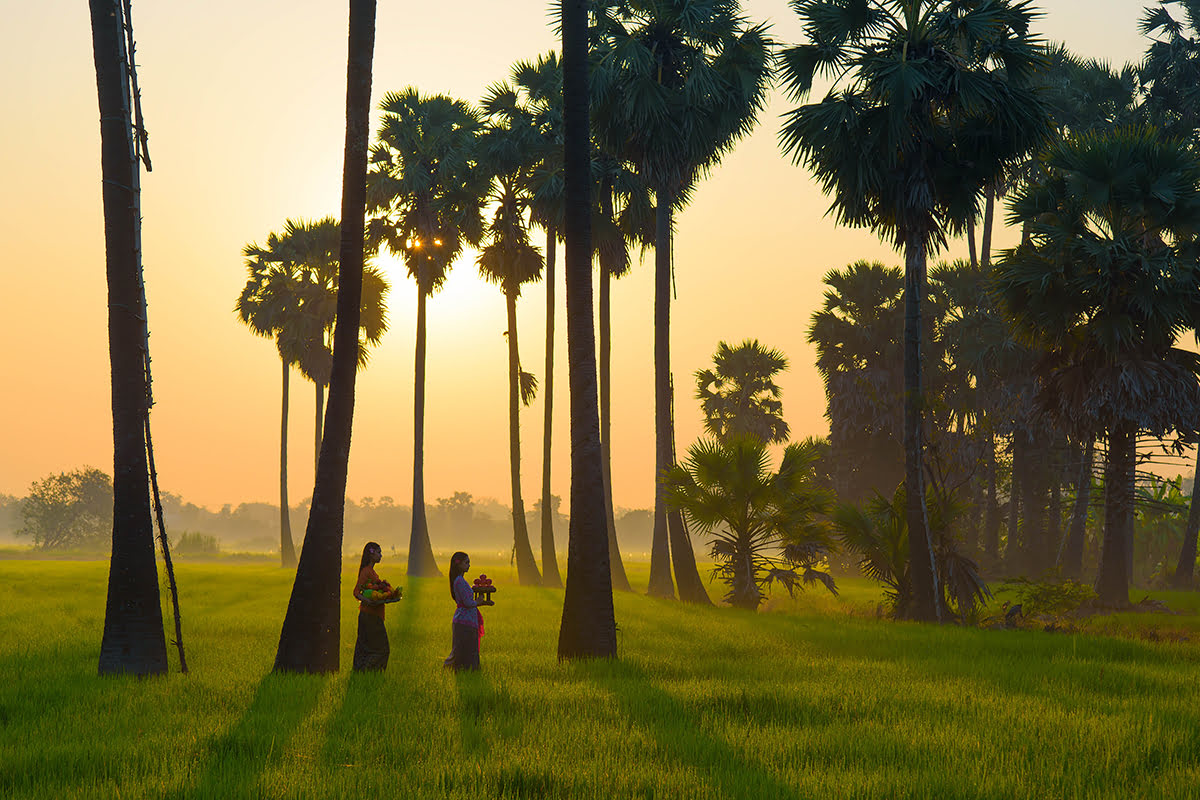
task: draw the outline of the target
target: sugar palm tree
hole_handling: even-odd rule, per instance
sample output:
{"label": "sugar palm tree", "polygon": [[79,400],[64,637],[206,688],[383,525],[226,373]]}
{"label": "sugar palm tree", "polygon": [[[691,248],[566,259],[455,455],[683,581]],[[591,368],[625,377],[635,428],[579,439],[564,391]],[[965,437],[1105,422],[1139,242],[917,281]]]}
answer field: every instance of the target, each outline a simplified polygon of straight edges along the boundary
{"label": "sugar palm tree", "polygon": [[592,246],[589,233],[591,217],[588,46],[588,0],[561,0],[561,26],[563,61],[563,138],[564,218],[571,431],[571,468],[570,521],[567,576],[557,652],[560,658],[616,657],[616,632],[606,526],[604,522],[604,485],[600,449],[591,277]]}
{"label": "sugar palm tree", "polygon": [[372,150],[368,178],[368,201],[374,214],[367,227],[371,243],[383,243],[403,260],[417,287],[414,408],[413,511],[407,574],[421,576],[441,575],[432,552],[425,510],[423,470],[426,338],[426,299],[442,287],[452,263],[466,245],[477,245],[483,237],[482,205],[489,190],[490,178],[478,164],[477,141],[481,123],[478,111],[463,101],[441,95],[423,96],[413,87],[398,93],[387,93],[380,106],[383,113],[377,143]]}
{"label": "sugar palm tree", "polygon": [[114,448],[114,482],[112,544],[103,633],[98,668],[101,674],[116,673],[153,674],[167,671],[167,658],[155,560],[145,433],[148,407],[145,317],[137,310],[146,308],[141,278],[139,196],[140,174],[130,109],[129,59],[125,46],[125,20],[120,3],[110,0],[90,0],[91,27],[100,114],[102,190],[104,217]]}
{"label": "sugar palm tree", "polygon": [[1153,128],[1129,128],[1111,132],[1091,133],[1052,145],[1046,157],[1047,176],[1019,191],[1012,204],[1011,221],[1029,225],[1030,240],[1005,254],[995,274],[1004,309],[1021,335],[1043,344],[1048,354],[1041,368],[1045,388],[1040,399],[1043,412],[1084,436],[1105,432],[1108,440],[1105,485],[1105,531],[1097,589],[1100,601],[1111,606],[1128,605],[1128,539],[1132,534],[1136,436],[1141,430],[1160,436],[1171,430],[1191,435],[1200,409],[1197,355],[1175,347],[1178,336],[1189,326],[1198,303],[1196,238],[1200,233],[1200,165],[1182,142],[1161,138]]}
{"label": "sugar palm tree", "polygon": [[343,175],[337,309],[332,372],[324,436],[305,539],[280,638],[274,666],[274,671],[320,673],[336,671],[339,667],[340,642],[341,570],[345,493],[360,342],[360,316],[364,247],[366,172],[370,124],[370,105],[376,10],[375,0],[350,0],[349,17],[345,153]]}
{"label": "sugar palm tree", "polygon": [[540,279],[543,267],[543,254],[530,242],[528,217],[529,197],[525,190],[535,162],[527,156],[541,139],[536,120],[518,106],[516,92],[510,87],[502,85],[490,89],[482,104],[489,119],[480,136],[480,162],[495,175],[490,199],[495,206],[477,262],[480,273],[486,280],[500,286],[506,300],[509,373],[509,419],[511,496],[514,533],[514,549],[519,581],[522,585],[541,585],[541,579],[529,540],[520,482],[520,450],[519,413],[521,406],[531,403],[536,392],[536,379],[521,369],[518,344],[517,303],[523,285]]}
{"label": "sugar palm tree", "polygon": [[747,340],[736,346],[721,341],[713,358],[715,368],[699,370],[695,374],[697,386],[696,398],[700,400],[706,430],[720,442],[732,436],[748,435],[769,443],[786,442],[789,436],[789,428],[782,415],[781,389],[774,381],[775,376],[787,368],[787,359],[780,351],[760,345],[757,340]]}
{"label": "sugar palm tree", "polygon": [[1032,149],[1047,133],[1046,111],[1036,88],[1036,75],[1045,62],[1043,49],[1029,31],[1036,14],[1025,3],[1002,0],[968,4],[952,0],[795,0],[793,7],[804,21],[804,42],[783,51],[781,71],[790,95],[797,100],[808,98],[817,74],[834,78],[834,85],[820,102],[804,104],[789,112],[780,136],[784,151],[809,168],[834,200],[832,209],[841,223],[873,229],[905,252],[904,415],[905,477],[916,618],[941,620],[941,601],[926,519],[922,450],[921,309],[924,298],[927,257],[974,215],[981,192],[1001,175],[1004,167]]}
{"label": "sugar palm tree", "polygon": [[833,496],[818,484],[815,469],[819,447],[812,439],[786,446],[778,473],[771,470],[766,440],[754,435],[732,434],[719,439],[702,439],[689,448],[687,457],[669,470],[663,482],[670,505],[686,514],[698,529],[710,537],[710,553],[716,563],[714,575],[730,588],[724,599],[734,607],[756,610],[765,599],[770,582],[780,581],[790,593],[798,586],[819,582],[836,595],[834,580],[820,568],[832,546],[831,534],[820,518],[829,511]]}
{"label": "sugar palm tree", "polygon": [[[751,129],[765,101],[771,46],[764,26],[747,24],[736,3],[729,0],[630,0],[626,2],[597,4],[595,90],[597,137],[602,149],[633,164],[655,194],[657,215],[655,243],[655,383],[656,475],[661,476],[674,463],[674,432],[669,340],[672,214],[685,204],[697,179],[715,166],[726,152]],[[679,513],[668,515],[662,487],[655,494],[655,528],[651,557],[650,594],[673,596],[668,539],[681,599],[691,602],[709,603],[695,566],[694,555]]]}

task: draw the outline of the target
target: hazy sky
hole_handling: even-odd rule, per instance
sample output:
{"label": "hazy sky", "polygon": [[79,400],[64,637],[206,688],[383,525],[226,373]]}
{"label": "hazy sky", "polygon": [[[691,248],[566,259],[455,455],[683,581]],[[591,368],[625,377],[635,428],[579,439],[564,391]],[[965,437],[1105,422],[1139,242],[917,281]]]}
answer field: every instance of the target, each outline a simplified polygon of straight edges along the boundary
{"label": "hazy sky", "polygon": [[[154,171],[143,179],[144,246],[156,401],[153,420],[161,486],[203,505],[278,499],[280,368],[274,345],[239,325],[231,308],[246,278],[240,249],[294,218],[336,214],[340,206],[347,4],[312,0],[223,0],[135,3],[133,9],[145,112]],[[111,472],[111,431],[97,102],[87,6],[77,0],[5,1],[0,47],[0,229],[5,263],[0,309],[8,334],[5,390],[0,397],[0,492],[22,495],[34,479],[89,463]],[[785,415],[796,436],[827,433],[822,386],[805,335],[811,313],[821,302],[823,273],[863,257],[900,261],[868,231],[837,229],[825,215],[828,204],[806,172],[782,158],[775,140],[787,101],[775,94],[754,132],[725,159],[678,219],[672,357],[677,390],[677,449],[682,453],[701,431],[692,373],[708,364],[718,342],[756,338],[787,353],[792,367],[781,379]],[[506,320],[501,292],[478,279],[472,256],[457,263],[444,290],[429,302],[425,480],[428,501],[460,490],[508,500]],[[549,5],[541,0],[464,0],[448,3],[379,1],[373,95],[410,86],[478,101],[489,84],[507,77],[511,64],[554,47]],[[396,264],[384,261],[393,281],[389,331],[359,378],[348,494],[411,502],[414,288]],[[614,493],[618,506],[647,507],[653,498],[652,256],[614,287]],[[1135,29],[1144,0],[1048,0],[1040,31],[1085,55],[1120,62],[1137,59],[1144,46]],[[313,391],[293,372],[290,443],[290,490],[293,501],[312,493]],[[522,364],[542,379],[545,291],[537,284],[526,291],[518,307]],[[566,497],[569,486],[565,324],[557,335],[554,492]],[[523,484],[528,508],[540,493],[542,398],[522,414]],[[800,26],[784,0],[746,0],[748,17],[771,22],[778,40],[797,42]]]}

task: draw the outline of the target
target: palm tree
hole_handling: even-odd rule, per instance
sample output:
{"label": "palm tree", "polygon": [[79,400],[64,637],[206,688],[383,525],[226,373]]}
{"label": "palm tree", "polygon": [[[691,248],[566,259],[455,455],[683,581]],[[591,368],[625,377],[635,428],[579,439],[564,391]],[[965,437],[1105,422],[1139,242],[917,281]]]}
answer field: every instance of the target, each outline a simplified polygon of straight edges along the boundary
{"label": "palm tree", "polygon": [[155,560],[145,433],[148,413],[147,347],[140,255],[140,171],[130,110],[129,58],[125,46],[125,19],[119,3],[112,0],[89,0],[100,115],[102,186],[105,228],[110,363],[111,367],[114,456],[112,546],[103,635],[98,666],[100,674],[127,673],[142,675],[167,672],[167,657]]}
{"label": "palm tree", "polygon": [[772,378],[787,367],[787,360],[782,352],[760,345],[757,340],[747,340],[735,347],[721,341],[713,358],[715,368],[696,371],[697,397],[700,401],[707,431],[719,441],[724,441],[733,436],[751,436],[768,443],[786,442],[789,436],[789,428],[782,416],[781,390]]}
{"label": "palm tree", "polygon": [[[669,341],[672,214],[685,204],[697,179],[717,164],[722,156],[751,129],[764,102],[770,69],[770,42],[762,25],[750,26],[740,13],[738,3],[727,0],[632,0],[597,7],[596,121],[598,142],[604,150],[635,165],[641,177],[655,192],[657,215],[655,243],[655,381],[656,475],[661,476],[675,462]],[[670,574],[669,538],[681,600],[708,603],[680,513],[668,515],[662,487],[655,488],[655,529],[651,557],[650,594],[662,596],[674,595]]]}
{"label": "palm tree", "polygon": [[451,265],[465,245],[477,245],[483,237],[482,205],[489,190],[490,178],[477,162],[477,140],[481,124],[479,113],[467,103],[441,95],[421,96],[415,88],[385,95],[381,104],[383,116],[368,175],[368,200],[376,215],[370,222],[368,231],[371,243],[386,243],[390,251],[401,256],[417,288],[414,407],[414,455],[412,520],[407,575],[434,576],[441,574],[434,559],[425,510],[423,471],[426,343],[426,299],[442,287]]}
{"label": "palm tree", "polygon": [[322,673],[336,671],[339,666],[340,639],[341,560],[346,482],[360,341],[360,325],[366,196],[366,172],[370,124],[370,105],[376,10],[375,0],[350,0],[345,141],[336,329],[334,335],[333,363],[324,437],[304,544],[280,637],[274,671]]}
{"label": "palm tree", "polygon": [[833,545],[828,529],[818,518],[828,512],[833,497],[818,485],[815,469],[819,447],[813,439],[787,445],[778,473],[771,472],[766,441],[756,435],[734,434],[694,443],[683,463],[673,466],[663,480],[669,502],[710,537],[711,555],[717,564],[713,574],[730,588],[724,599],[734,607],[756,610],[766,597],[769,584],[779,580],[791,594],[796,587],[819,581],[836,595],[834,580],[820,568]]}
{"label": "palm tree", "polygon": [[558,658],[616,657],[616,633],[606,527],[604,523],[604,486],[600,450],[591,278],[592,245],[590,239],[590,158],[587,0],[563,0],[561,4],[561,29],[563,41],[564,181],[565,194],[564,217],[569,376],[571,415],[571,480],[568,567],[558,645]]}
{"label": "palm tree", "polygon": [[477,263],[481,275],[488,281],[500,286],[506,300],[509,385],[510,473],[514,547],[519,582],[523,585],[541,585],[541,578],[530,544],[520,482],[520,448],[519,415],[520,407],[531,403],[536,392],[536,378],[520,368],[516,306],[523,285],[540,279],[543,266],[542,254],[530,241],[527,219],[529,198],[524,189],[534,165],[527,155],[540,139],[535,120],[518,108],[516,94],[509,86],[492,87],[482,104],[489,120],[480,137],[480,161],[495,174],[493,191],[489,199],[495,202],[495,209],[487,231],[487,243],[481,250]]}
{"label": "palm tree", "polygon": [[787,113],[780,140],[785,151],[808,166],[834,200],[832,209],[841,223],[873,229],[905,252],[904,415],[905,474],[916,619],[941,620],[941,605],[924,500],[922,442],[921,319],[927,257],[974,215],[979,194],[999,177],[1004,166],[1030,150],[1046,135],[1046,112],[1034,84],[1045,55],[1028,28],[1037,15],[1025,4],[999,0],[966,5],[955,0],[795,0],[793,7],[805,22],[805,42],[782,52],[782,72],[790,95],[798,101],[808,96],[818,73],[835,78],[833,87],[821,102],[802,105]]}
{"label": "palm tree", "polygon": [[1040,403],[1043,412],[1083,437],[1106,431],[1108,441],[1105,483],[1105,532],[1097,590],[1101,603],[1112,606],[1128,605],[1128,537],[1132,535],[1135,450],[1137,432],[1193,434],[1200,407],[1200,359],[1174,346],[1179,334],[1188,327],[1200,296],[1196,284],[1196,238],[1200,233],[1200,164],[1179,140],[1163,139],[1151,128],[1129,128],[1111,132],[1091,133],[1052,145],[1046,157],[1047,177],[1020,190],[1013,201],[1010,219],[1029,226],[1031,240],[1006,253],[995,274],[1005,309],[1020,334],[1044,345],[1048,354],[1039,370],[1045,377]]}

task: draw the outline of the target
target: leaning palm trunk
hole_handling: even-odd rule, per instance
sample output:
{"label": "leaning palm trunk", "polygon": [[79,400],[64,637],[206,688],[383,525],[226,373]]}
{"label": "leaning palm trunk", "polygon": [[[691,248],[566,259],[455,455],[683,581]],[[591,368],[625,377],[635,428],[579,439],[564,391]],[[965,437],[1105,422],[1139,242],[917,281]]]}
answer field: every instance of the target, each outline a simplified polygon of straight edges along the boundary
{"label": "leaning palm trunk", "polygon": [[1189,513],[1185,528],[1181,552],[1177,566],[1172,578],[1172,586],[1179,589],[1191,589],[1197,552],[1197,536],[1200,529],[1200,507],[1197,503],[1197,482],[1200,482],[1200,453],[1198,453],[1197,469],[1194,473],[1192,496],[1189,506]]}
{"label": "leaning palm trunk", "polygon": [[[624,569],[616,534],[614,506],[612,493],[611,444],[611,336],[610,293],[611,277],[606,266],[602,263],[599,270],[599,307],[598,312],[599,336],[599,397],[602,462],[604,480],[606,525],[613,589],[620,591],[633,591]],[[606,209],[605,213],[611,216],[611,209]]]}
{"label": "leaning palm trunk", "polygon": [[1111,607],[1129,606],[1128,593],[1129,586],[1126,539],[1132,526],[1132,468],[1135,456],[1135,431],[1130,423],[1121,420],[1110,428],[1105,478],[1105,530],[1096,590],[1101,604]]}
{"label": "leaning palm trunk", "polygon": [[291,534],[288,495],[288,483],[287,464],[288,454],[288,427],[290,366],[285,360],[281,359],[283,365],[282,384],[281,435],[280,462],[280,512],[281,530],[280,534],[281,566],[287,568],[296,567],[296,555]]}
{"label": "leaning palm trunk", "polygon": [[324,403],[324,386],[319,382],[314,382],[315,392],[314,444],[314,476],[319,466],[319,462],[323,429]]}
{"label": "leaning palm trunk", "polygon": [[136,162],[129,97],[128,61],[121,22],[123,17],[117,1],[89,0],[101,127],[102,167],[114,456],[112,545],[103,634],[99,659],[99,674],[130,673],[141,675],[167,672],[167,659],[155,558],[148,477],[145,430],[148,401],[145,367],[145,330],[140,310],[144,307],[140,271],[139,169]]}
{"label": "leaning palm trunk", "polygon": [[434,577],[441,575],[434,558],[427,523],[424,498],[423,467],[426,342],[426,295],[422,281],[418,280],[418,294],[415,360],[414,413],[414,445],[412,518],[407,569],[407,576]]}
{"label": "leaning palm trunk", "polygon": [[922,442],[921,357],[921,304],[925,293],[926,239],[915,234],[906,242],[904,353],[904,424],[906,511],[911,576],[914,601],[912,614],[916,620],[941,621],[940,596],[924,498]]}
{"label": "leaning palm trunk", "polygon": [[274,671],[321,673],[338,671],[340,647],[341,571],[345,493],[353,413],[359,337],[364,247],[366,169],[376,5],[374,0],[350,0],[346,112],[346,129],[336,322],[326,422],[312,502],[302,552],[280,637]]}
{"label": "leaning palm trunk", "polygon": [[520,448],[519,413],[521,405],[520,372],[516,310],[516,297],[514,293],[505,291],[508,325],[509,399],[510,464],[512,514],[514,529],[514,553],[517,565],[518,580],[521,585],[541,586],[541,578],[530,544],[520,483]]}
{"label": "leaning palm trunk", "polygon": [[661,477],[671,465],[671,450],[668,438],[671,425],[670,410],[669,319],[670,309],[670,269],[671,195],[664,187],[659,187],[656,201],[654,332],[656,461],[655,466],[655,504],[648,595],[662,597],[674,597],[674,586],[671,575],[671,560],[669,551],[667,513]]}
{"label": "leaning palm trunk", "polygon": [[588,83],[588,0],[563,0],[561,4],[563,69],[565,223],[566,243],[565,256],[571,432],[570,522],[567,577],[558,645],[558,658],[616,656],[616,632],[604,515],[603,473],[601,465],[591,275],[592,248],[590,238],[590,150]]}
{"label": "leaning palm trunk", "polygon": [[545,281],[547,295],[545,353],[545,373],[543,382],[544,412],[541,497],[541,515],[542,585],[553,588],[560,588],[562,584],[555,548],[551,483],[551,451],[553,410],[555,293],[554,278],[556,255],[556,232],[553,226],[547,226],[547,237]]}
{"label": "leaning palm trunk", "polygon": [[1090,494],[1095,445],[1095,437],[1089,437],[1083,451],[1077,476],[1075,482],[1075,496],[1070,527],[1059,553],[1058,564],[1064,575],[1078,579],[1082,574],[1082,561]]}

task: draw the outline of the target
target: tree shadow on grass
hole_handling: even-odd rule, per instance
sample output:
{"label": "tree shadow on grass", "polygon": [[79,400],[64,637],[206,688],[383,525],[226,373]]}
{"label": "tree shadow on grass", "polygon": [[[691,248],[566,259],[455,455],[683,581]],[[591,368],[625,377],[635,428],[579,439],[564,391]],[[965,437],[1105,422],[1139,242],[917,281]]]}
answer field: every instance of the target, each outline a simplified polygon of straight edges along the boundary
{"label": "tree shadow on grass", "polygon": [[703,721],[700,716],[656,685],[641,667],[628,661],[582,664],[588,676],[616,699],[625,716],[654,736],[659,753],[677,763],[692,767],[715,783],[724,797],[752,799],[795,796],[795,789],[747,759],[745,753],[703,730]]}
{"label": "tree shadow on grass", "polygon": [[279,762],[288,742],[315,708],[322,693],[332,678],[325,675],[302,675],[267,673],[259,683],[254,698],[240,719],[222,734],[213,737],[204,748],[200,763],[189,771],[189,779],[182,788],[168,797],[176,799],[245,797],[256,794],[255,780],[270,766]]}

